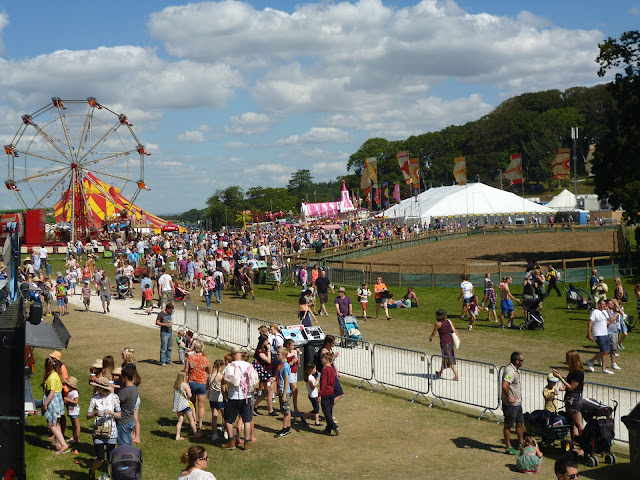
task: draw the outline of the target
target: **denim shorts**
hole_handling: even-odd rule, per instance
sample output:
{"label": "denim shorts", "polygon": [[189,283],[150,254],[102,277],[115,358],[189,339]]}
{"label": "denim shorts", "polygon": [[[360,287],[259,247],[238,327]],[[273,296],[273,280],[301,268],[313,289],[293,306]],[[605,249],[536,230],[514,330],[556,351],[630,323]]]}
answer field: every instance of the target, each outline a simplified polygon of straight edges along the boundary
{"label": "denim shorts", "polygon": [[225,406],[225,402],[221,402],[209,401],[210,408],[213,410],[213,409],[224,410]]}
{"label": "denim shorts", "polygon": [[601,352],[609,352],[610,350],[610,345],[609,336],[607,335],[602,335],[604,336],[599,336],[595,337],[596,342],[599,348],[600,353]]}
{"label": "denim shorts", "polygon": [[199,383],[195,382],[189,382],[189,386],[191,390],[192,395],[206,395],[207,391],[206,390],[206,385],[204,384]]}

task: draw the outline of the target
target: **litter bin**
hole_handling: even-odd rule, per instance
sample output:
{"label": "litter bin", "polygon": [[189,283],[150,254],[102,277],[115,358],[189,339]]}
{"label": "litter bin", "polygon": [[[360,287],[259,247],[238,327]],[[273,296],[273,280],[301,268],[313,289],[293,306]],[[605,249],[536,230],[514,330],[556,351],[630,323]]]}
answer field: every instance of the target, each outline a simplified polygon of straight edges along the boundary
{"label": "litter bin", "polygon": [[258,270],[257,275],[257,277],[255,283],[258,284],[265,284],[266,282],[267,270],[267,263],[264,261],[257,261]]}
{"label": "litter bin", "polygon": [[305,365],[308,363],[314,363],[314,359],[317,352],[319,351],[323,344],[323,340],[309,340],[304,346],[302,350],[302,356],[303,356],[301,364]]}
{"label": "litter bin", "polygon": [[621,418],[622,421],[628,429],[629,437],[629,451],[632,470],[637,473],[640,469],[640,404],[638,404],[628,415]]}

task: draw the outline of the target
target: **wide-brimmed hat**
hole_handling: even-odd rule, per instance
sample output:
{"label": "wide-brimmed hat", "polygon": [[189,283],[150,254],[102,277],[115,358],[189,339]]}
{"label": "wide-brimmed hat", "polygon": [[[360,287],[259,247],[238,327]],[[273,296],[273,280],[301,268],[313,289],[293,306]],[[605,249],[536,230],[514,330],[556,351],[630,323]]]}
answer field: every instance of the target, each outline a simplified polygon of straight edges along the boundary
{"label": "wide-brimmed hat", "polygon": [[339,294],[340,292],[345,293],[346,291],[344,287],[340,287],[338,290]]}
{"label": "wide-brimmed hat", "polygon": [[113,374],[111,375],[122,375],[122,369],[121,367],[117,367],[113,369],[111,373]]}
{"label": "wide-brimmed hat", "polygon": [[559,380],[553,373],[550,373],[547,378],[549,382],[552,382],[556,383],[560,381]]}
{"label": "wide-brimmed hat", "polygon": [[237,353],[243,353],[243,351],[240,347],[236,346],[233,346],[231,349],[231,355],[233,355]]}
{"label": "wide-brimmed hat", "polygon": [[105,377],[99,377],[94,381],[90,382],[90,385],[98,387],[108,391],[113,392],[113,388],[114,387],[110,386],[109,380]]}
{"label": "wide-brimmed hat", "polygon": [[75,389],[77,389],[78,385],[78,381],[76,377],[71,376],[68,379],[65,383]]}
{"label": "wide-brimmed hat", "polygon": [[53,358],[59,361],[61,361],[62,355],[60,351],[54,350],[49,355],[49,357]]}
{"label": "wide-brimmed hat", "polygon": [[91,365],[93,368],[97,368],[102,369],[103,367],[102,360],[100,359],[96,359],[94,363]]}

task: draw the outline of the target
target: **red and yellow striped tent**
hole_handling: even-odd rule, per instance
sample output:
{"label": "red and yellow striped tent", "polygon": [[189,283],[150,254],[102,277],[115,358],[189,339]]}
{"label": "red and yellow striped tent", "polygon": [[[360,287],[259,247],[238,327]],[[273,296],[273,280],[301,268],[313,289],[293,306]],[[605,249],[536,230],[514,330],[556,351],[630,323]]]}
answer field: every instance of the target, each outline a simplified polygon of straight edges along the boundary
{"label": "red and yellow striped tent", "polygon": [[[88,207],[88,225],[101,230],[104,219],[116,221],[121,220],[123,213],[135,225],[146,225],[152,229],[158,231],[169,222],[145,211],[122,196],[119,189],[99,179],[92,172],[87,172],[83,179],[83,189]],[[71,223],[71,189],[63,191],[62,197],[53,208],[57,222],[65,221]]]}

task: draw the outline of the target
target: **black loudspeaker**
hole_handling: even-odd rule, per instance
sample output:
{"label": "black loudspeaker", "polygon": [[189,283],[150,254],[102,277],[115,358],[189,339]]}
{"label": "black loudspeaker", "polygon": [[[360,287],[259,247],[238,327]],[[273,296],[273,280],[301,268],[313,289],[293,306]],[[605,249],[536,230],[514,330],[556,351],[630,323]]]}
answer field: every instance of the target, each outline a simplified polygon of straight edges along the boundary
{"label": "black loudspeaker", "polygon": [[30,307],[28,316],[28,320],[31,324],[36,325],[40,324],[42,320],[43,310],[43,304],[40,302],[33,302]]}
{"label": "black loudspeaker", "polygon": [[25,348],[25,325],[23,309],[23,302],[20,298],[6,309],[0,316],[0,376],[3,380],[3,384],[11,388],[0,388],[0,478],[7,477],[13,471],[13,479],[26,479],[24,442],[25,438],[24,430],[25,422],[24,418],[25,376],[24,364]]}

